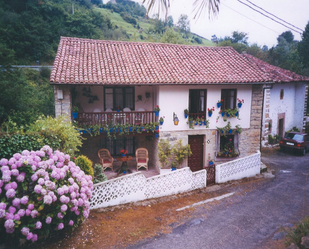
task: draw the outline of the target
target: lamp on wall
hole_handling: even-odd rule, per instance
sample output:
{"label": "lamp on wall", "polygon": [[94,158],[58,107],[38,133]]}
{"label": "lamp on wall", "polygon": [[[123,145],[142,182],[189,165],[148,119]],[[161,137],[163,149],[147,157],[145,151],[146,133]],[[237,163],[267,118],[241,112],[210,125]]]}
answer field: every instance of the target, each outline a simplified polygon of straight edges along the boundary
{"label": "lamp on wall", "polygon": [[174,125],[178,125],[179,121],[179,120],[176,113],[173,112],[173,117]]}
{"label": "lamp on wall", "polygon": [[64,99],[63,98],[63,90],[58,89],[57,94],[57,98],[60,100]]}

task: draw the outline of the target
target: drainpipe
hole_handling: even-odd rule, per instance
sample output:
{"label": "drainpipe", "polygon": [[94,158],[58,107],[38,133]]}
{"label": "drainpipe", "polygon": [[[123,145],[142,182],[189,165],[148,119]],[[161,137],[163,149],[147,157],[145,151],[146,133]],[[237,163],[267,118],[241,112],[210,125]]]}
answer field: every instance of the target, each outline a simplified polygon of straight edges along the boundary
{"label": "drainpipe", "polygon": [[262,142],[263,126],[264,111],[264,107],[265,91],[267,89],[271,89],[273,88],[273,84],[272,84],[267,83],[263,85],[262,89],[263,93],[262,100],[262,112],[260,133],[260,151],[261,153],[261,148],[262,148],[261,144]]}

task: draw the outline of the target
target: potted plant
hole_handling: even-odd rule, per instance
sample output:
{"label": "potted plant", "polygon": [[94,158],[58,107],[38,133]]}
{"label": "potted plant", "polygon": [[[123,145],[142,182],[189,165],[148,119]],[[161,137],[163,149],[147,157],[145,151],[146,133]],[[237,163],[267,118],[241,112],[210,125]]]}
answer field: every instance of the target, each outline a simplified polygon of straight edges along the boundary
{"label": "potted plant", "polygon": [[76,119],[78,115],[79,108],[76,106],[72,106],[72,113],[73,119]]}
{"label": "potted plant", "polygon": [[186,110],[185,108],[184,113],[185,118],[187,118],[189,114],[189,112],[187,108]]}
{"label": "potted plant", "polygon": [[191,149],[189,144],[185,145],[182,145],[182,140],[178,140],[178,141],[172,148],[173,161],[177,163],[175,164],[178,166],[180,166],[186,158],[192,155]]}
{"label": "potted plant", "polygon": [[169,141],[164,139],[160,139],[160,141],[158,145],[158,151],[159,149],[158,157],[161,164],[161,167],[165,167],[169,161],[171,154],[171,146]]}
{"label": "potted plant", "polygon": [[223,101],[223,99],[219,100],[218,99],[217,106],[219,108],[220,108]]}
{"label": "potted plant", "polygon": [[237,98],[238,104],[238,108],[241,108],[243,103],[244,103],[244,99],[240,100],[241,99]]}
{"label": "potted plant", "polygon": [[159,121],[161,126],[162,125],[163,125],[164,120],[165,116],[161,117],[160,117]]}
{"label": "potted plant", "polygon": [[155,137],[158,138],[159,138],[159,129],[157,129],[155,133]]}
{"label": "potted plant", "polygon": [[192,129],[194,129],[193,123],[194,121],[192,117],[188,119],[190,120],[187,121],[187,124],[189,124],[189,128]]}
{"label": "potted plant", "polygon": [[154,107],[155,116],[159,116],[159,113],[160,109],[158,105],[156,105],[155,109]]}
{"label": "potted plant", "polygon": [[127,153],[127,150],[123,149],[120,151],[120,152],[123,158],[124,157],[125,157]]}
{"label": "potted plant", "polygon": [[213,113],[214,109],[215,110],[213,106],[212,108],[208,108],[208,116],[211,117]]}
{"label": "potted plant", "polygon": [[175,161],[171,163],[171,170],[174,171],[177,169],[177,161],[176,163]]}
{"label": "potted plant", "polygon": [[210,158],[210,153],[208,153],[208,158],[207,163],[208,161],[209,166],[212,166],[214,163],[213,159]]}

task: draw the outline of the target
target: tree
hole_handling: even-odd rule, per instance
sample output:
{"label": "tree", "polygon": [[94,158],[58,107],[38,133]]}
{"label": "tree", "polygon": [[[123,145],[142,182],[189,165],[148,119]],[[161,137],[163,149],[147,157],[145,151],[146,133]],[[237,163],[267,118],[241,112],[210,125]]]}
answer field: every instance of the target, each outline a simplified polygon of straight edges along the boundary
{"label": "tree", "polygon": [[188,20],[188,16],[183,14],[182,13],[177,23],[177,25],[181,31],[182,32],[186,34],[186,36],[189,31],[190,33],[190,21]]}
{"label": "tree", "polygon": [[165,24],[169,27],[170,27],[174,26],[173,19],[173,17],[172,16],[168,16]]}
{"label": "tree", "polygon": [[304,67],[309,68],[309,22],[308,22],[305,28],[305,30],[302,35],[302,39],[299,43],[297,49],[298,51],[304,66]]}
{"label": "tree", "polygon": [[[194,18],[199,17],[202,12],[208,8],[208,12],[209,18],[213,15],[217,15],[219,12],[219,8],[220,0],[196,0],[193,5],[195,14]],[[165,12],[165,18],[167,18],[168,11],[170,7],[170,0],[143,0],[142,4],[147,4],[148,6],[147,13],[156,6],[158,7],[158,12],[160,12],[160,8],[163,13]]]}
{"label": "tree", "polygon": [[232,34],[232,40],[231,38],[232,43],[241,43],[247,45],[248,45],[248,41],[247,43],[248,38],[247,35],[249,34],[242,32],[234,31]]}
{"label": "tree", "polygon": [[294,40],[294,36],[291,31],[288,31],[284,32],[280,35],[279,35],[277,39],[278,43],[280,42],[280,38],[284,38],[288,43],[292,43]]}
{"label": "tree", "polygon": [[184,39],[182,38],[180,34],[174,31],[173,28],[168,28],[160,40],[161,43],[165,43],[180,44],[184,44],[186,43]]}

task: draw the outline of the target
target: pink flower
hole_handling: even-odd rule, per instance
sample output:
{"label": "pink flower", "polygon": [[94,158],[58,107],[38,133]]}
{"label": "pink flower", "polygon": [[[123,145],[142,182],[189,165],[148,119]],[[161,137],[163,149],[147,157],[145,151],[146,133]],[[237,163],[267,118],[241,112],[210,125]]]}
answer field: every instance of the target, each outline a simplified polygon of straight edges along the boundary
{"label": "pink flower", "polygon": [[34,189],[35,193],[40,194],[42,189],[42,186],[40,185],[36,185]]}
{"label": "pink flower", "polygon": [[62,230],[64,228],[64,224],[62,223],[61,222],[58,226],[58,230]]}
{"label": "pink flower", "polygon": [[37,234],[33,234],[33,236],[31,240],[33,241],[31,242],[33,242],[37,241],[38,237],[38,235]]}
{"label": "pink flower", "polygon": [[74,225],[74,221],[72,220],[70,220],[68,224],[68,225],[73,226]]}
{"label": "pink flower", "polygon": [[15,225],[13,220],[11,219],[7,219],[9,220],[6,220],[4,225],[6,229],[10,229],[14,228],[14,224]]}
{"label": "pink flower", "polygon": [[13,206],[14,206],[18,207],[16,206],[20,205],[20,199],[19,198],[15,198],[12,202]]}
{"label": "pink flower", "polygon": [[44,198],[44,204],[49,204],[47,205],[51,204],[53,199],[52,198],[50,195],[45,195]]}
{"label": "pink flower", "polygon": [[33,205],[32,203],[28,205],[28,209],[31,210],[35,209],[34,208],[34,203]]}
{"label": "pink flower", "polygon": [[38,212],[37,210],[32,210],[31,213],[31,217],[34,218],[37,216]]}
{"label": "pink flower", "polygon": [[35,224],[35,229],[41,229],[42,225],[43,224],[39,221],[38,220]]}
{"label": "pink flower", "polygon": [[61,212],[65,212],[67,209],[67,205],[63,204],[61,207]]}
{"label": "pink flower", "polygon": [[29,229],[28,227],[24,227],[21,229],[21,233],[25,236],[27,236],[28,235],[30,230]]}
{"label": "pink flower", "polygon": [[26,216],[30,216],[31,212],[31,210],[30,209],[26,209],[25,214],[26,212]]}
{"label": "pink flower", "polygon": [[23,172],[19,174],[16,179],[18,182],[23,182],[25,178],[25,174],[26,176],[25,172]]}
{"label": "pink flower", "polygon": [[13,198],[14,197],[16,192],[15,191],[14,189],[9,189],[6,193],[6,197],[9,198]]}
{"label": "pink flower", "polygon": [[31,240],[33,237],[33,233],[29,232],[27,236],[27,240]]}
{"label": "pink flower", "polygon": [[8,209],[8,212],[12,214],[14,214],[16,212],[16,208],[12,206],[11,205]]}
{"label": "pink flower", "polygon": [[18,210],[17,214],[21,217],[23,217],[25,214],[26,213],[24,209],[19,209],[21,210]]}
{"label": "pink flower", "polygon": [[1,202],[0,205],[0,209],[4,209],[5,211],[6,207],[6,204],[3,202]]}
{"label": "pink flower", "polygon": [[20,175],[19,174],[19,170],[15,169],[12,169],[11,171],[11,175],[16,176]]}
{"label": "pink flower", "polygon": [[4,209],[0,209],[0,219],[4,217],[5,217],[6,213]]}
{"label": "pink flower", "polygon": [[57,216],[59,219],[63,219],[64,216],[60,211],[57,215]]}
{"label": "pink flower", "polygon": [[18,220],[19,222],[20,218],[20,215],[16,214],[14,216],[14,220]]}
{"label": "pink flower", "polygon": [[28,200],[28,196],[23,196],[20,201],[22,203],[20,204],[26,205],[27,204],[29,199]]}
{"label": "pink flower", "polygon": [[8,213],[6,213],[5,220],[13,219],[12,220],[14,219],[14,214]]}
{"label": "pink flower", "polygon": [[45,224],[50,224],[52,222],[52,218],[51,217],[47,217],[45,221],[47,223]]}

